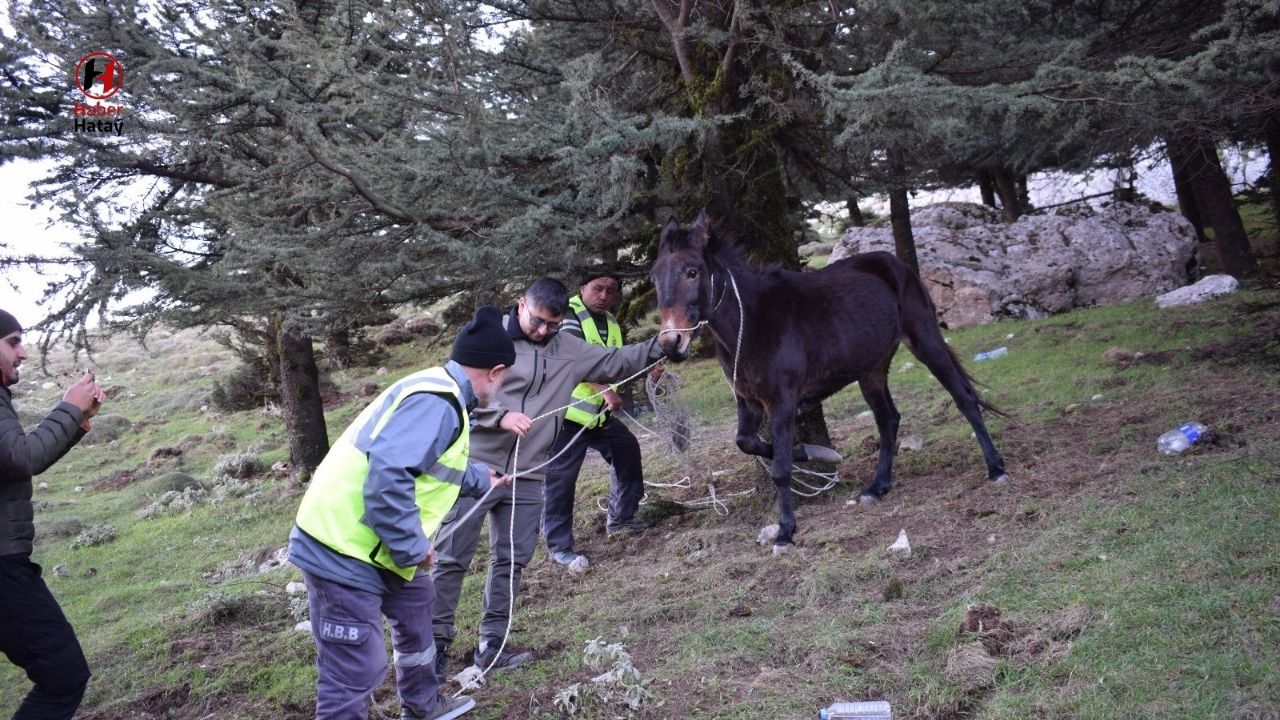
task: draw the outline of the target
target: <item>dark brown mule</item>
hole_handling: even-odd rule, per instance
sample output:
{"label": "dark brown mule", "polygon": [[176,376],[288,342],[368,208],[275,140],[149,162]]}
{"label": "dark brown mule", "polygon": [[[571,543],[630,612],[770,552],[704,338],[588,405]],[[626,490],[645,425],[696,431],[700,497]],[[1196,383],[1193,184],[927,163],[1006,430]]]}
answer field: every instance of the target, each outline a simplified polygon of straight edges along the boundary
{"label": "dark brown mule", "polygon": [[[686,360],[696,327],[705,322],[714,339],[720,364],[734,386],[738,412],[737,444],[743,452],[772,459],[771,476],[778,490],[780,530],[774,545],[782,550],[790,544],[796,527],[790,481],[794,462],[822,458],[810,456],[816,448],[796,443],[795,412],[815,405],[854,381],[874,414],[880,436],[878,463],[874,479],[861,491],[861,501],[868,505],[889,492],[900,416],[890,395],[887,379],[890,363],[901,341],[946,388],[973,429],[982,450],[990,479],[1001,484],[1007,480],[1002,459],[983,422],[982,409],[995,410],[978,397],[972,382],[939,330],[934,306],[918,277],[893,255],[879,251],[846,258],[816,272],[800,273],[776,269],[756,270],[744,265],[734,243],[709,229],[705,211],[686,229],[673,218],[662,229],[658,256],[651,271],[661,315],[661,348],[674,361]],[[766,409],[771,420],[772,444],[763,442],[757,435]]]}

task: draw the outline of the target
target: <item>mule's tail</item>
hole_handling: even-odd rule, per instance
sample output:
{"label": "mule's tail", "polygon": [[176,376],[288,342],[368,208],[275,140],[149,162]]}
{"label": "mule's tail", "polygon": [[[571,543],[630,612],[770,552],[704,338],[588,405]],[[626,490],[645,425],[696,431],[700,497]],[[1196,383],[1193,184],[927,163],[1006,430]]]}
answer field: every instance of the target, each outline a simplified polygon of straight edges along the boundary
{"label": "mule's tail", "polygon": [[950,390],[957,390],[969,395],[983,410],[1005,417],[1010,415],[979,396],[976,389],[979,384],[968,372],[957,353],[946,343],[938,323],[936,308],[922,280],[903,263],[899,263],[900,271],[897,275],[900,313],[903,321],[903,330],[909,350],[928,367],[942,384]]}

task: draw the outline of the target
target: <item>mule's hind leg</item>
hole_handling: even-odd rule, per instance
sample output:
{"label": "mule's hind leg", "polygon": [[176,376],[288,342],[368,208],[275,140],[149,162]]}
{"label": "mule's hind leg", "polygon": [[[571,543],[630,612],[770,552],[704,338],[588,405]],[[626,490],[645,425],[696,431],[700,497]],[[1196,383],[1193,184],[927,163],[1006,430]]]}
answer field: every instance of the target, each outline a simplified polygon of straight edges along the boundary
{"label": "mule's hind leg", "polygon": [[786,551],[793,543],[793,535],[797,527],[794,515],[794,497],[791,487],[791,478],[794,466],[792,450],[796,433],[795,420],[795,404],[779,403],[771,408],[770,421],[773,444],[773,455],[770,474],[776,488],[778,501],[779,532],[774,541],[774,554]]}
{"label": "mule's hind leg", "polygon": [[893,401],[888,387],[887,376],[889,364],[887,360],[883,365],[858,380],[858,385],[863,397],[868,404],[875,418],[879,435],[879,450],[877,468],[873,481],[861,491],[860,502],[864,505],[870,505],[887,493],[891,488],[893,463],[896,455],[896,442],[900,419],[900,415]]}
{"label": "mule's hind leg", "polygon": [[970,424],[981,447],[986,465],[989,479],[1000,484],[1008,481],[1002,456],[997,450],[985,424],[978,395],[955,354],[945,343],[940,334],[935,331],[937,339],[909,344],[909,348],[930,370],[952,397],[958,408]]}

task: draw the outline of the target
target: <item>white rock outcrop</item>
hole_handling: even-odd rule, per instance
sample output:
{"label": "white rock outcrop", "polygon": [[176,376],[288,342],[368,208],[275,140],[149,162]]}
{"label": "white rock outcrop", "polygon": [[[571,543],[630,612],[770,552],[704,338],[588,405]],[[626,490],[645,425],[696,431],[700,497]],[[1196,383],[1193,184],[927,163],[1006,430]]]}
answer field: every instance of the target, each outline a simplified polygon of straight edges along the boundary
{"label": "white rock outcrop", "polygon": [[[920,208],[911,215],[922,276],[939,311],[940,320],[953,327],[986,323],[1001,318],[1034,318],[1078,307],[1098,306],[1163,293],[1186,285],[1189,270],[1198,264],[1196,235],[1188,222],[1176,212],[1152,212],[1144,206],[1116,203],[1098,211],[1087,207],[1061,208],[1045,214],[1028,215],[1009,225],[1001,224],[996,212],[979,204],[947,203]],[[861,252],[894,251],[891,228],[849,228],[831,253],[830,262]]]}
{"label": "white rock outcrop", "polygon": [[1239,284],[1235,277],[1228,275],[1219,274],[1206,276],[1196,283],[1157,296],[1155,300],[1158,307],[1163,308],[1181,305],[1196,304],[1216,296],[1233,293],[1238,289]]}

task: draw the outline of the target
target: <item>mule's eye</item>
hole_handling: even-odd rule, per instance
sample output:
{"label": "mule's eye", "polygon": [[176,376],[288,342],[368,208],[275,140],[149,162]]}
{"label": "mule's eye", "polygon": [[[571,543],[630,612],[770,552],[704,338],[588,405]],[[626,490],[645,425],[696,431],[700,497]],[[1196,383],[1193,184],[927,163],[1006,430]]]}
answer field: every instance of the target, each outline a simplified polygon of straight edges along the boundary
{"label": "mule's eye", "polygon": [[693,279],[697,278],[698,274],[698,270],[694,268],[690,268],[686,270],[686,277],[689,279]]}

